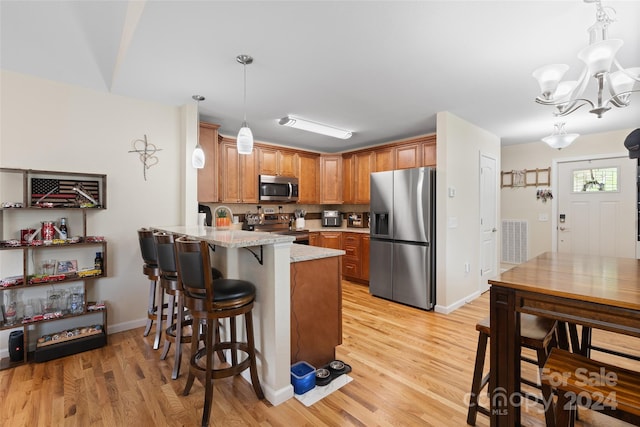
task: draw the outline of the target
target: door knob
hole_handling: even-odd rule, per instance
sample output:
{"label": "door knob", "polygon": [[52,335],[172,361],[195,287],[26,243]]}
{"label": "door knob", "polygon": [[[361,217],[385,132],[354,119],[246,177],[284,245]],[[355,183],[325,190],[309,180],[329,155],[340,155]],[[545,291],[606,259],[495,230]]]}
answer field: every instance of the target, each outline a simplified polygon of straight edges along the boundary
{"label": "door knob", "polygon": [[562,227],[559,227],[560,231],[566,231],[569,229],[564,227],[560,226]]}
{"label": "door knob", "polygon": [[493,227],[492,232],[497,232],[497,230],[498,229],[494,228]]}

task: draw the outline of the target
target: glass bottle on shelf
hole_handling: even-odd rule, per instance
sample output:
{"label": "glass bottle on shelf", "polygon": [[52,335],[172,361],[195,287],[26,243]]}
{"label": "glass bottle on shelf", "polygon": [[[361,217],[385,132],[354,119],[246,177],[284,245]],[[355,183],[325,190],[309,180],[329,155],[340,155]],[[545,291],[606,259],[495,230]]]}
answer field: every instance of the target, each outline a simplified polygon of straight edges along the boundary
{"label": "glass bottle on shelf", "polygon": [[60,239],[64,239],[66,240],[69,236],[67,223],[66,218],[61,218],[60,221],[59,233],[59,237]]}
{"label": "glass bottle on shelf", "polygon": [[94,262],[94,269],[102,271],[103,269],[103,263],[102,252],[96,252],[96,256]]}

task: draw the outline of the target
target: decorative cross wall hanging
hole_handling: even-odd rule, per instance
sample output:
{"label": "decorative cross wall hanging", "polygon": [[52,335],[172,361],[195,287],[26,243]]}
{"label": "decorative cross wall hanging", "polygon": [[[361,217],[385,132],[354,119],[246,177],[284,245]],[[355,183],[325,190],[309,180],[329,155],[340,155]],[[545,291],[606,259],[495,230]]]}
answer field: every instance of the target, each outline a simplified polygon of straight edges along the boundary
{"label": "decorative cross wall hanging", "polygon": [[138,153],[140,160],[143,164],[143,177],[146,182],[146,170],[159,162],[159,158],[154,155],[157,151],[163,151],[152,144],[148,143],[146,133],[143,139],[137,139],[132,142],[132,148],[134,149],[127,152],[132,153]]}

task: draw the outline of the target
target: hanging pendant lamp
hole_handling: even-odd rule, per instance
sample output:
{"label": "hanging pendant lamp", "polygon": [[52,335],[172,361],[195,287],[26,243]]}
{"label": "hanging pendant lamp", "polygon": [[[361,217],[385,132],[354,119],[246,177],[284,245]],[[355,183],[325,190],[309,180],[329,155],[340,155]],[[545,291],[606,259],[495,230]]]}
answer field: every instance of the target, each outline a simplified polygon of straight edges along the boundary
{"label": "hanging pendant lamp", "polygon": [[196,146],[192,154],[192,166],[197,169],[201,169],[204,168],[205,162],[205,155],[203,150],[199,142],[200,131],[199,108],[199,102],[205,100],[205,97],[198,95],[193,95],[192,98],[197,101],[196,114],[197,136],[197,141]]}
{"label": "hanging pendant lamp", "polygon": [[244,117],[241,129],[239,131],[237,138],[237,149],[239,154],[251,154],[252,152],[254,142],[253,135],[250,128],[248,126],[246,120],[246,65],[252,64],[253,60],[251,56],[242,54],[236,57],[237,62],[243,65],[244,73]]}

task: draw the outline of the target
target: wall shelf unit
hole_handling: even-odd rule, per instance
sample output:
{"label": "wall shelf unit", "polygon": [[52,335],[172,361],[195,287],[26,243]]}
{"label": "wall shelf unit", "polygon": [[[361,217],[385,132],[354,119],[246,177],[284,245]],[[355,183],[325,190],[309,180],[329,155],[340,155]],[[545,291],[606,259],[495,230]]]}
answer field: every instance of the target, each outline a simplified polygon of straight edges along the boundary
{"label": "wall shelf unit", "polygon": [[[10,332],[22,330],[24,339],[22,360],[13,360],[9,357],[0,358],[0,369],[10,368],[32,360],[43,361],[106,345],[107,311],[104,302],[90,301],[88,294],[93,290],[96,280],[107,276],[107,243],[103,236],[87,234],[87,217],[106,208],[106,174],[63,172],[9,168],[0,168],[0,348],[5,348]],[[61,218],[66,218],[69,232],[65,239],[58,227]],[[86,329],[95,331],[88,339]],[[51,237],[48,232],[53,227],[55,234]],[[101,260],[96,256],[99,251]]]}

